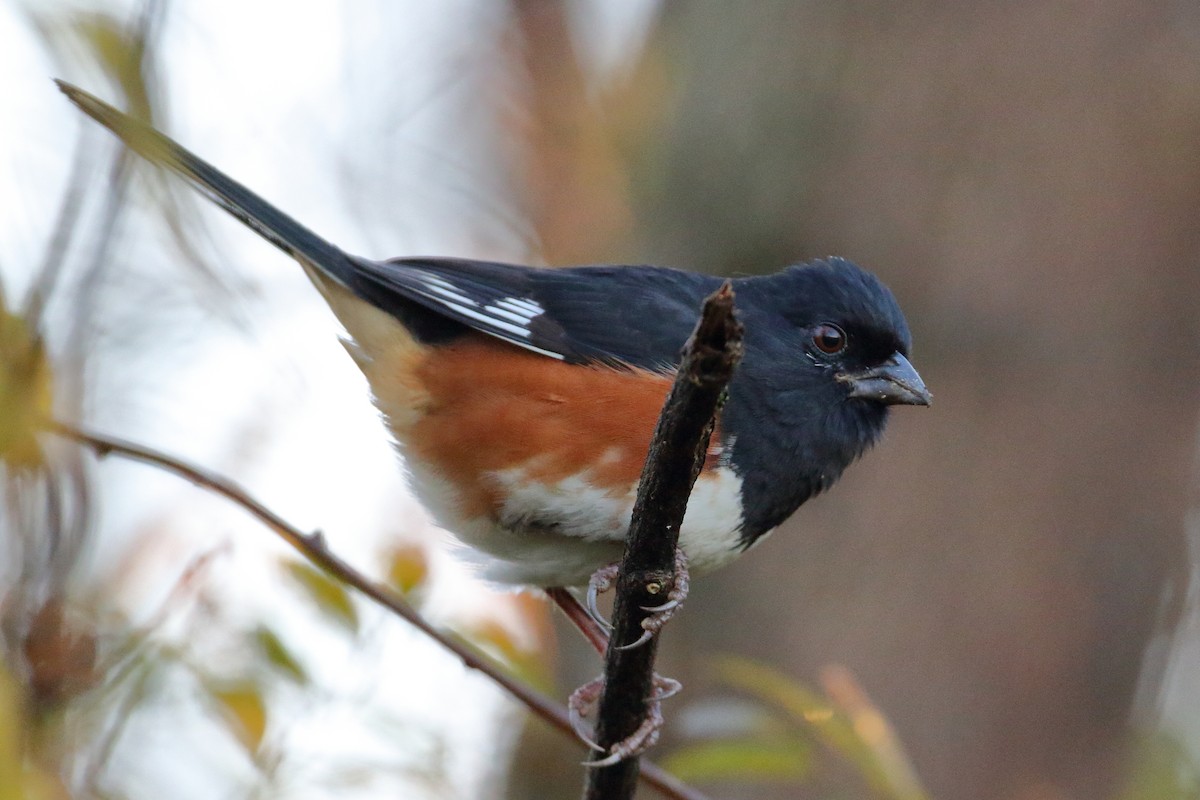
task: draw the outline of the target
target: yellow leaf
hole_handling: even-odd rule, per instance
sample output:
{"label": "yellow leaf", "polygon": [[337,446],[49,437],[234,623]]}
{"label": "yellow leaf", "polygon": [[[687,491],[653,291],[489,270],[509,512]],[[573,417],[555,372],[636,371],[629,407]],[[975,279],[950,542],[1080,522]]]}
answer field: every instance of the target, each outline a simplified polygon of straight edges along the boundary
{"label": "yellow leaf", "polygon": [[43,464],[43,454],[36,437],[39,424],[50,415],[53,402],[52,371],[40,337],[30,329],[23,318],[8,311],[2,304],[3,295],[0,291],[0,460],[19,470],[33,469]]}
{"label": "yellow leaf", "polygon": [[259,687],[251,685],[236,685],[212,691],[213,697],[220,704],[221,709],[231,731],[251,754],[256,753],[265,733],[267,721],[267,710]]}
{"label": "yellow leaf", "polygon": [[[0,663],[0,800],[66,800],[68,794],[57,775],[39,762],[47,762],[46,754],[25,750],[40,737],[31,734],[32,722],[23,705],[19,685]],[[51,744],[48,749],[53,752],[57,744]]]}
{"label": "yellow leaf", "polygon": [[409,543],[395,547],[389,554],[388,580],[390,585],[406,596],[423,587],[428,578],[428,562],[424,549]]}
{"label": "yellow leaf", "polygon": [[334,579],[306,564],[295,561],[285,561],[284,566],[287,575],[316,603],[317,607],[333,620],[357,633],[359,622],[356,607],[347,589]]}
{"label": "yellow leaf", "polygon": [[[26,724],[16,684],[4,669],[0,667],[0,775],[19,775],[23,772],[22,732]],[[18,782],[0,781],[0,800],[21,800],[23,795]]]}
{"label": "yellow leaf", "polygon": [[538,649],[531,650],[520,643],[509,628],[494,620],[476,620],[462,633],[467,642],[498,661],[514,676],[542,690],[547,690],[552,682],[549,666],[542,652]]}
{"label": "yellow leaf", "polygon": [[79,13],[74,20],[75,30],[86,43],[101,66],[120,86],[126,97],[132,116],[152,123],[147,81],[143,70],[145,43],[141,37],[142,31],[126,24],[112,15],[103,13]]}

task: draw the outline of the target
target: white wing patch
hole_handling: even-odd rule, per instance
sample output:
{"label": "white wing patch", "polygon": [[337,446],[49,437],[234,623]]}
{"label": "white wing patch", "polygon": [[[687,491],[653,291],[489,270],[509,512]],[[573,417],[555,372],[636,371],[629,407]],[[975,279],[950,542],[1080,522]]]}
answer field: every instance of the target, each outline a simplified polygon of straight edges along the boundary
{"label": "white wing patch", "polygon": [[439,297],[444,299],[449,304],[461,307],[478,307],[479,303],[470,297],[453,284],[438,276],[428,273],[422,272],[418,274],[418,279],[429,296]]}
{"label": "white wing patch", "polygon": [[546,311],[543,307],[532,299],[517,297],[503,297],[493,300],[482,300],[471,296],[468,291],[442,276],[421,270],[413,270],[412,275],[416,284],[413,288],[420,294],[436,303],[472,326],[531,351],[559,360],[565,359],[562,354],[533,345],[531,326],[534,319]]}
{"label": "white wing patch", "polygon": [[486,310],[495,315],[513,320],[522,324],[527,330],[530,321],[544,312],[543,308],[535,302],[520,298],[505,297],[486,306]]}

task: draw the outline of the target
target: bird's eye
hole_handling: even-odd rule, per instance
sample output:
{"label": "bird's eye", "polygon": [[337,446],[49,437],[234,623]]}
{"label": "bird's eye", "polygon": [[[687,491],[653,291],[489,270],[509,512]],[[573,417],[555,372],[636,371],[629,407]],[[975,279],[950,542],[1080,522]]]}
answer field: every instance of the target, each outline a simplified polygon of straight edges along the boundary
{"label": "bird's eye", "polygon": [[824,354],[831,355],[839,354],[846,348],[848,340],[847,336],[841,328],[828,322],[816,327],[812,335],[812,340],[815,347]]}

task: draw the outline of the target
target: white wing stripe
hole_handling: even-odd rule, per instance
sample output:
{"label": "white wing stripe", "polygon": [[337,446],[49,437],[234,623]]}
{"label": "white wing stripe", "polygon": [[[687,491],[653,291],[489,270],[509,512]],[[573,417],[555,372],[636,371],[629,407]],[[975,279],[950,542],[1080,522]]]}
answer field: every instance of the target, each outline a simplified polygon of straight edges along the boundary
{"label": "white wing stripe", "polygon": [[479,303],[473,299],[459,291],[444,288],[439,285],[435,285],[429,284],[424,287],[425,293],[441,296],[461,304],[468,304],[474,307],[479,307]]}
{"label": "white wing stripe", "polygon": [[518,314],[495,305],[490,305],[484,308],[485,313],[513,320],[527,327],[532,317],[526,313],[526,315]]}
{"label": "white wing stripe", "polygon": [[522,348],[534,352],[559,360],[565,360],[565,356],[560,353],[540,348],[526,342],[512,342]]}
{"label": "white wing stripe", "polygon": [[419,270],[417,273],[419,280],[428,285],[433,286],[439,286],[445,289],[460,291],[454,284],[437,275]]}
{"label": "white wing stripe", "polygon": [[535,346],[531,342],[530,321],[546,312],[537,302],[519,297],[503,297],[485,306],[453,283],[440,276],[422,271],[416,274],[420,287],[413,287],[421,294],[452,312],[481,323],[491,330],[493,334],[527,350],[558,360],[565,360],[565,356],[561,353]]}
{"label": "white wing stripe", "polygon": [[544,312],[544,309],[538,304],[532,301],[522,298],[505,297],[497,301],[496,305],[506,305],[518,312],[528,312],[531,317],[536,316]]}
{"label": "white wing stripe", "polygon": [[445,305],[466,317],[486,323],[490,326],[517,336],[526,341],[529,339],[530,333],[527,328],[522,327],[505,322],[496,318],[467,307],[448,303]]}

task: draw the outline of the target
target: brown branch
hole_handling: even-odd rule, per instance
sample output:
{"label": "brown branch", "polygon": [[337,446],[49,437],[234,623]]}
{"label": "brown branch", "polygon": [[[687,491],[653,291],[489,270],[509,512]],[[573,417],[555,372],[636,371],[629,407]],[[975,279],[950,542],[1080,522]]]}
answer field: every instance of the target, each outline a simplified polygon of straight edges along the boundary
{"label": "brown branch", "polygon": [[[742,328],[733,315],[734,292],[728,281],[706,300],[698,326],[685,347],[678,374],[664,405],[642,473],[619,575],[613,617],[614,629],[606,656],[605,685],[598,713],[595,739],[606,751],[636,732],[647,716],[658,637],[626,651],[618,648],[641,637],[645,608],[663,604],[666,587],[673,585],[677,539],[689,496],[703,464],[718,407],[742,353]],[[639,774],[639,758],[629,758],[612,765],[589,769],[585,800],[622,800],[632,798]]]}
{"label": "brown branch", "polygon": [[[357,590],[417,628],[460,659],[464,665],[487,676],[550,725],[578,741],[565,709],[540,693],[514,680],[488,659],[430,625],[400,595],[383,584],[370,580],[329,550],[321,532],[306,533],[294,527],[252,497],[236,483],[224,477],[151,448],[122,439],[88,431],[57,421],[50,421],[46,426],[49,431],[82,444],[94,451],[98,457],[115,455],[152,465],[173,473],[240,506],[282,538],[312,564]],[[671,800],[705,800],[704,796],[656,766],[647,763],[642,771],[646,783]]]}

